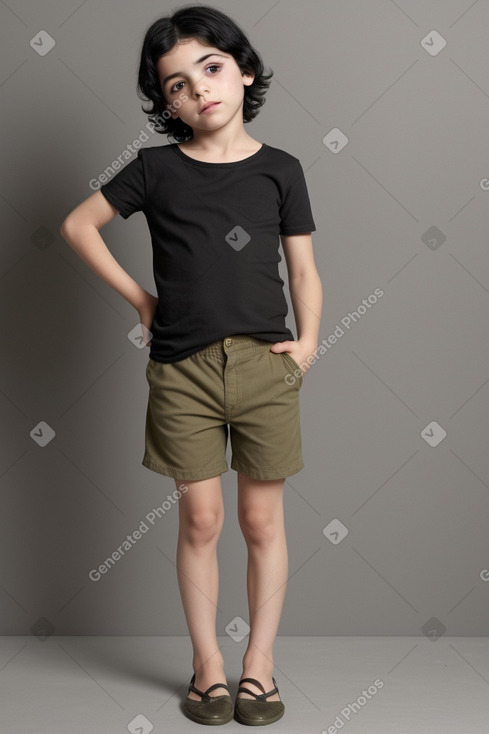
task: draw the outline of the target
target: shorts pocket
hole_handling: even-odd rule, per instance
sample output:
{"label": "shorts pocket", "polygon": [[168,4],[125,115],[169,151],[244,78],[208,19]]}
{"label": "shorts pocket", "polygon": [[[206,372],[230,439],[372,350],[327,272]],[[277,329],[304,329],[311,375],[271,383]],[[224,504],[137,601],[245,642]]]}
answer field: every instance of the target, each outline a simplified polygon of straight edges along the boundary
{"label": "shorts pocket", "polygon": [[150,376],[149,374],[154,362],[153,361],[151,358],[149,358],[147,364],[145,372],[147,382],[150,384]]}
{"label": "shorts pocket", "polygon": [[288,362],[289,368],[291,368],[292,373],[298,382],[299,386],[301,386],[303,382],[303,376],[301,368],[298,364],[288,352],[281,352],[282,355],[286,362]]}

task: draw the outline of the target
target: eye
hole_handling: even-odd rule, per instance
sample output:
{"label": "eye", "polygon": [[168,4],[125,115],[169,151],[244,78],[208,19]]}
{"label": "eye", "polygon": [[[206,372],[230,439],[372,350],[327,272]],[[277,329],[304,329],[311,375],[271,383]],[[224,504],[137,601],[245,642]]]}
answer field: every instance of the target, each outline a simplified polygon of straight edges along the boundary
{"label": "eye", "polygon": [[[212,64],[206,67],[206,71],[210,69],[217,69],[217,72],[212,72],[212,75],[215,75],[215,73],[218,73],[221,68],[221,65],[217,64]],[[175,92],[180,91],[181,87],[179,87],[180,84],[184,84],[184,81],[179,81],[181,82],[177,82],[170,90],[170,94]]]}

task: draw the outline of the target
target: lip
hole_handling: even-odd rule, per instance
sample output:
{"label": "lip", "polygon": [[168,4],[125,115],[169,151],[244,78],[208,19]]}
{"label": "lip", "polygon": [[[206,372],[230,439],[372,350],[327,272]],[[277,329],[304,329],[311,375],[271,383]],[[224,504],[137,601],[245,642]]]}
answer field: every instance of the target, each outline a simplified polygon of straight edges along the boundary
{"label": "lip", "polygon": [[217,108],[217,106],[221,103],[219,102],[210,102],[205,104],[198,114],[204,114],[202,113],[210,112]]}

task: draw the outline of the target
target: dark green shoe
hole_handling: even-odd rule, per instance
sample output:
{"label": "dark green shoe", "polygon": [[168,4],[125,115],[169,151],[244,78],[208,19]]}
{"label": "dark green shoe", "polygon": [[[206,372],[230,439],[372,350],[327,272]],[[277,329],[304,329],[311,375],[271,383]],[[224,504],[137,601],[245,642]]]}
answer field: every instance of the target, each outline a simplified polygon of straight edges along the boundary
{"label": "dark green shoe", "polygon": [[[283,716],[285,707],[282,701],[275,701],[267,702],[266,698],[276,693],[279,693],[275,679],[271,677],[275,688],[266,693],[264,688],[260,682],[252,678],[244,678],[240,680],[237,693],[242,692],[250,694],[255,697],[255,701],[248,699],[236,698],[235,703],[235,718],[239,723],[247,725],[264,725],[272,723],[278,720]],[[252,683],[262,690],[263,694],[258,694],[240,686],[243,682],[248,682]]]}
{"label": "dark green shoe", "polygon": [[211,685],[204,693],[194,687],[195,677],[195,672],[190,682],[189,691],[193,691],[203,698],[199,701],[187,698],[184,706],[186,714],[190,719],[200,724],[217,726],[228,723],[233,717],[233,703],[230,695],[221,695],[213,697],[209,696],[209,692],[221,687],[229,691],[228,685],[218,683]]}

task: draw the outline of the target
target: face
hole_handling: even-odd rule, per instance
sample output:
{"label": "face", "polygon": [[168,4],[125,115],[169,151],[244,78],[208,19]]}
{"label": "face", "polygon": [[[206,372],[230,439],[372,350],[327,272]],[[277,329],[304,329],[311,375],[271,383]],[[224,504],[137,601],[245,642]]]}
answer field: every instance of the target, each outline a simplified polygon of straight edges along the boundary
{"label": "face", "polygon": [[[255,76],[242,73],[233,56],[224,52],[217,48],[204,45],[196,39],[180,41],[171,51],[160,57],[157,63],[157,70],[163,95],[173,119],[179,118],[193,129],[212,130],[222,127],[238,114],[241,120],[244,94],[244,85],[250,86]],[[220,103],[207,112],[201,112],[203,106],[211,101]],[[181,100],[181,106],[172,109],[172,103]]]}

